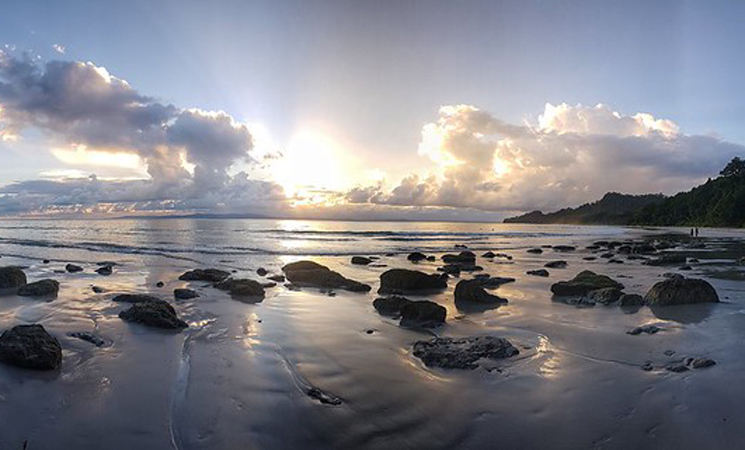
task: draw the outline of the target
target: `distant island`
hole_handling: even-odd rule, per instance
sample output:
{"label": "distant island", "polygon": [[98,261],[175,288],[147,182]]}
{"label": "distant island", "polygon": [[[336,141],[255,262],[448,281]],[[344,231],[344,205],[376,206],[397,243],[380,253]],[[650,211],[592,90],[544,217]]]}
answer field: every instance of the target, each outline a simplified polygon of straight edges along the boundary
{"label": "distant island", "polygon": [[540,211],[534,211],[518,216],[504,219],[504,223],[563,224],[607,225],[690,226],[737,227],[745,227],[745,162],[737,156],[722,170],[717,178],[707,180],[707,182],[688,191],[669,197],[659,194],[630,195],[612,192],[607,194],[600,200],[573,208],[567,208],[551,213],[544,214]]}

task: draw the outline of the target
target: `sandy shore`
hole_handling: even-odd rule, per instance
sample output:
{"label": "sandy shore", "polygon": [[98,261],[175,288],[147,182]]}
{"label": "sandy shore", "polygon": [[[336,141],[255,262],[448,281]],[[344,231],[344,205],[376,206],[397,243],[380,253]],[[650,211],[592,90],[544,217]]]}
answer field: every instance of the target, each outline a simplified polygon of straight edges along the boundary
{"label": "sandy shore", "polygon": [[[582,259],[594,252],[583,248],[591,242],[561,242],[553,238],[544,244],[571,243],[578,251],[531,254],[518,245],[503,251],[514,258],[478,261],[490,275],[517,278],[493,292],[509,300],[509,304],[483,312],[460,311],[453,302],[454,279],[443,293],[422,297],[447,307],[447,325],[428,331],[402,329],[395,320],[380,316],[372,306],[380,274],[389,268],[406,267],[434,273],[442,261],[409,263],[405,254],[377,255],[386,267],[353,266],[347,256],[311,258],[347,276],[374,286],[371,293],[336,291],[333,297],[311,288],[294,291],[281,286],[267,290],[267,297],[258,304],[244,304],[202,282],[178,282],[178,276],[194,264],[122,258],[109,278],[94,274],[90,262],[81,274],[58,273],[65,262],[5,256],[2,264],[23,264],[30,281],[51,277],[62,282],[58,298],[50,303],[11,295],[0,298],[0,330],[22,323],[40,323],[63,344],[63,362],[60,371],[36,372],[0,365],[0,448],[59,449],[257,448],[262,449],[444,449],[531,448],[574,449],[732,449],[745,442],[744,386],[740,382],[745,365],[741,344],[745,338],[745,282],[709,276],[738,269],[727,250],[734,242],[711,239],[686,276],[705,277],[714,285],[723,303],[629,312],[616,307],[579,308],[551,300],[550,285],[588,268],[624,282],[627,292],[643,294],[674,267],[652,267],[624,258],[623,265]],[[520,355],[500,362],[493,370],[447,370],[427,368],[411,354],[411,344],[432,335],[457,337],[490,334],[505,337],[520,349]],[[182,332],[167,332],[123,322],[116,314],[124,308],[110,299],[121,292],[152,293],[172,302],[190,328]],[[689,356],[713,358],[718,364],[710,369],[676,373],[665,370],[666,364]],[[567,260],[567,268],[553,269],[546,279],[524,273],[557,259]],[[91,331],[107,341],[102,348],[68,336],[72,331]],[[299,257],[278,255],[260,262],[272,273]],[[342,401],[339,405],[324,404],[305,394],[312,387]],[[187,286],[200,292],[197,299],[174,301],[172,290]],[[627,330],[650,323],[663,328],[658,334],[630,336]],[[248,266],[235,275],[260,279]],[[106,289],[94,294],[92,284]],[[641,370],[649,362],[654,370]]]}

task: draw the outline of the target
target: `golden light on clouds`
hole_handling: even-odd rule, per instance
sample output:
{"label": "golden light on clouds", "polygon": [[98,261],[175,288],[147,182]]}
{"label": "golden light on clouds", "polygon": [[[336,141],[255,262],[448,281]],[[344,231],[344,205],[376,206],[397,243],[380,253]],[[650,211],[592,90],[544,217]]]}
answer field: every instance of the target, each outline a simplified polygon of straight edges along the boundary
{"label": "golden light on clouds", "polygon": [[121,152],[112,152],[96,150],[91,150],[83,145],[79,145],[69,148],[55,148],[51,149],[52,155],[60,161],[69,165],[84,166],[114,167],[132,169],[142,169],[144,166],[143,162],[139,156],[133,153]]}

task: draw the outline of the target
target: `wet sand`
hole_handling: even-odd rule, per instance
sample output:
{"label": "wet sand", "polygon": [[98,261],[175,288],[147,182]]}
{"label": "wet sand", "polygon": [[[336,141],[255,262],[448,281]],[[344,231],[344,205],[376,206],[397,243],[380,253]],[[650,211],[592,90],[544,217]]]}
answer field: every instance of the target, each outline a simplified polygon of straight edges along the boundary
{"label": "wet sand", "polygon": [[[67,261],[40,262],[35,255],[3,256],[2,265],[24,264],[30,281],[50,277],[62,282],[58,298],[49,302],[13,296],[0,297],[0,330],[22,323],[40,323],[61,342],[64,351],[61,370],[44,374],[0,365],[0,448],[58,449],[167,449],[327,449],[586,449],[732,449],[745,443],[745,386],[740,382],[745,364],[745,282],[711,277],[711,271],[739,270],[727,253],[714,255],[712,250],[733,244],[710,239],[700,261],[686,276],[707,276],[723,303],[629,312],[617,307],[580,308],[553,301],[548,287],[585,269],[609,275],[626,285],[626,292],[644,294],[666,272],[677,271],[675,267],[652,267],[621,257],[625,264],[608,264],[606,260],[585,261],[587,240],[548,237],[543,244],[577,244],[578,251],[529,254],[520,243],[487,248],[513,255],[513,261],[477,259],[489,275],[517,278],[493,292],[510,300],[508,305],[480,312],[458,310],[453,301],[454,279],[442,294],[408,298],[432,300],[448,308],[447,325],[428,331],[409,330],[378,314],[372,306],[380,274],[389,268],[406,267],[434,273],[442,261],[409,263],[405,253],[375,255],[388,267],[354,266],[346,256],[271,255],[259,262],[274,274],[287,262],[309,258],[374,287],[366,295],[338,290],[333,297],[309,288],[296,291],[280,286],[269,289],[263,303],[245,304],[202,282],[178,282],[178,274],[196,267],[193,262],[119,255],[113,276],[95,275],[90,260],[81,274],[56,273]],[[522,352],[487,369],[449,370],[427,368],[409,352],[413,343],[434,335],[455,337],[492,334],[509,339]],[[124,292],[152,293],[170,301],[191,327],[178,334],[122,322],[116,315],[127,306],[111,302],[113,295]],[[690,356],[716,359],[715,367],[681,373],[667,372],[665,365]],[[558,258],[568,261],[568,268],[551,270],[548,279],[524,274]],[[73,331],[93,331],[108,342],[102,348],[66,335]],[[625,332],[643,324],[655,324],[664,329],[655,335],[630,336]],[[172,292],[179,286],[198,290],[199,298],[174,302]],[[341,405],[324,404],[306,394],[311,387],[341,401]],[[261,279],[253,271],[259,264],[248,263],[234,276]],[[95,295],[90,285],[102,286],[107,292]],[[641,370],[648,361],[655,367],[652,371]]]}

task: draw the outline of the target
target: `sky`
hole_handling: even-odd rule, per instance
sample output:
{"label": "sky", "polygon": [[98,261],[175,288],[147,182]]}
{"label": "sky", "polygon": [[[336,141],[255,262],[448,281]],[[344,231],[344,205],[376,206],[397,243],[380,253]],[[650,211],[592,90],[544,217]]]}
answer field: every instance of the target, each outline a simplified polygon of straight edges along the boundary
{"label": "sky", "polygon": [[732,156],[745,155],[745,92],[741,87],[745,64],[738,47],[745,41],[744,2],[657,1],[343,1],[29,1],[3,0],[0,4],[0,215],[221,213],[256,214],[283,217],[383,219],[497,219],[535,209],[549,211],[598,199],[607,191],[674,194],[714,176]]}

